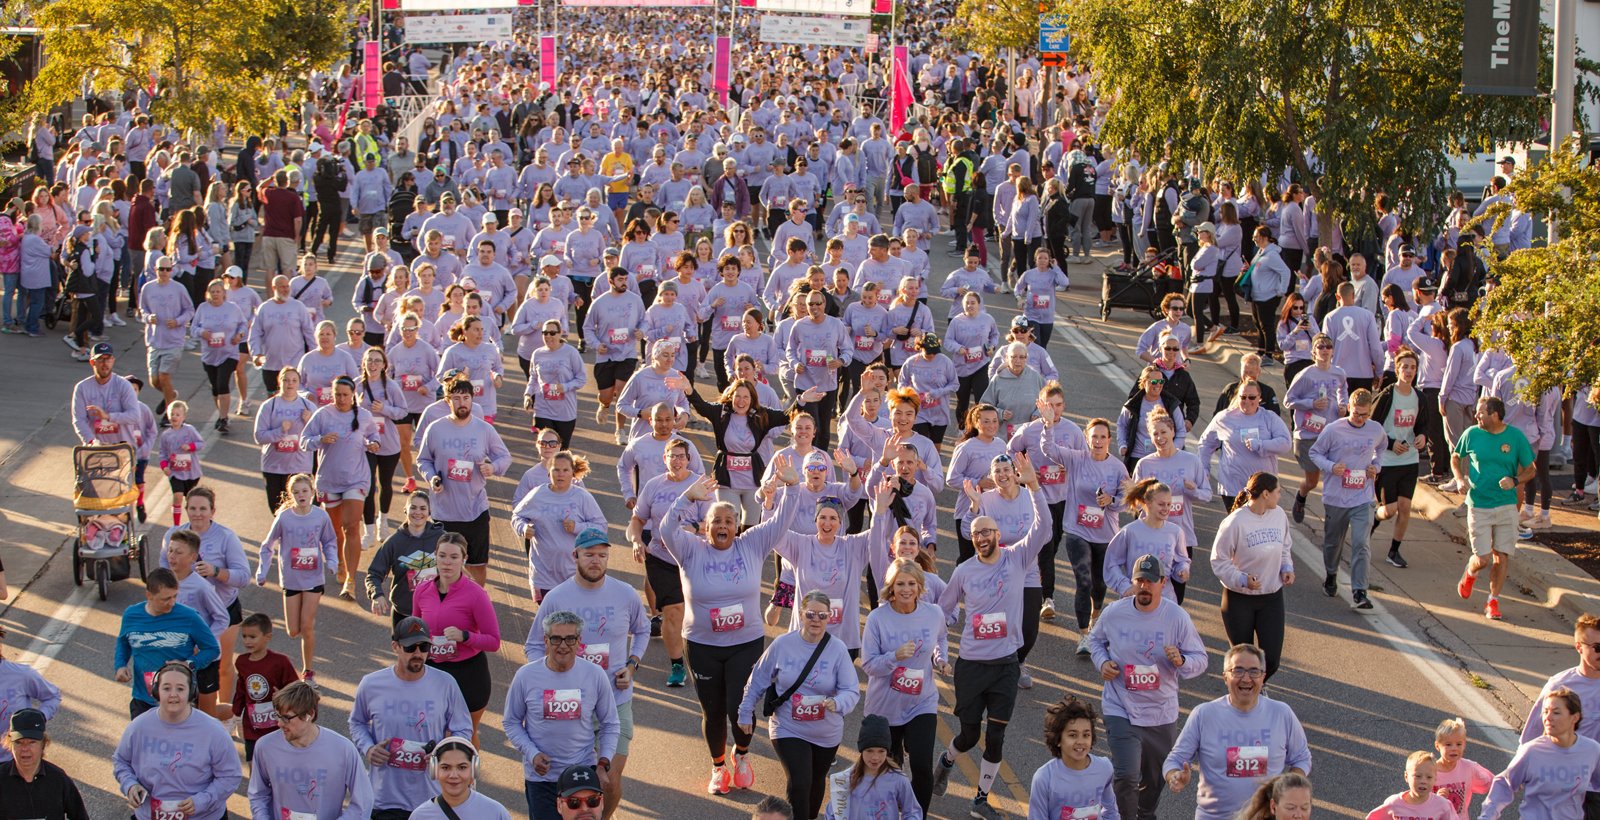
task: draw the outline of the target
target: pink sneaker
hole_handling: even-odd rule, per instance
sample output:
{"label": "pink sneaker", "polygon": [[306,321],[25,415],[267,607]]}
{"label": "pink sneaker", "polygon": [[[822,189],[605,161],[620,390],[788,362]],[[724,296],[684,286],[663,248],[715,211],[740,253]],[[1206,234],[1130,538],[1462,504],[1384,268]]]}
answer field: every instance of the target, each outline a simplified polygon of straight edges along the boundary
{"label": "pink sneaker", "polygon": [[707,787],[708,794],[715,795],[727,795],[731,790],[731,776],[726,766],[714,766]]}
{"label": "pink sneaker", "polygon": [[754,784],[754,774],[745,754],[734,754],[734,772],[732,778],[733,787],[739,789],[748,789]]}

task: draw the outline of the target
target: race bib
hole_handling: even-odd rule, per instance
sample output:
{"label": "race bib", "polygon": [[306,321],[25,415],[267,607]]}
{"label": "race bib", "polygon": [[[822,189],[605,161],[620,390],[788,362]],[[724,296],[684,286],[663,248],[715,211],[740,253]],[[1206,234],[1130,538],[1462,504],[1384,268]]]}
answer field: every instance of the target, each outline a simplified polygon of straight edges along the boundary
{"label": "race bib", "polygon": [[1041,485],[1060,485],[1064,483],[1066,477],[1064,467],[1057,465],[1050,464],[1042,466],[1038,470],[1038,480]]}
{"label": "race bib", "polygon": [[484,391],[485,381],[481,379],[470,380],[474,397],[481,397]]}
{"label": "race bib", "polygon": [[1104,525],[1104,509],[1098,506],[1079,504],[1078,509],[1077,521],[1082,526],[1098,529]]}
{"label": "race bib", "polygon": [[271,701],[247,703],[246,713],[251,729],[259,731],[268,731],[276,726],[278,715]]}
{"label": "race bib", "polygon": [[651,264],[645,264],[639,266],[637,273],[640,279],[654,279],[657,273],[657,269],[655,265]]}
{"label": "race bib", "polygon": [[1032,307],[1039,309],[1045,309],[1051,307],[1051,296],[1044,294],[1035,294],[1030,297],[1030,303]]}
{"label": "race bib", "polygon": [[327,405],[332,403],[334,399],[333,389],[330,387],[318,387],[315,392],[316,401],[321,405]]}
{"label": "race bib", "polygon": [[902,694],[916,696],[921,695],[925,678],[925,670],[917,669],[910,669],[900,666],[895,669],[891,678],[891,689]]}
{"label": "race bib", "polygon": [[709,612],[712,632],[716,633],[737,632],[745,627],[745,617],[742,604],[734,604],[726,607],[712,607]]}
{"label": "race bib", "polygon": [[916,337],[915,335],[907,338],[901,342],[901,346],[904,351],[908,353],[916,353],[920,352],[915,341]]}
{"label": "race bib", "polygon": [[1327,422],[1326,417],[1315,414],[1308,414],[1305,427],[1308,432],[1319,433],[1323,430]]}
{"label": "race bib", "polygon": [[579,656],[605,669],[609,669],[609,642],[589,645],[581,645],[578,652]]}
{"label": "race bib", "polygon": [[291,550],[291,568],[295,570],[312,571],[319,568],[321,559],[319,547],[296,547]]}
{"label": "race bib", "polygon": [[441,635],[439,636],[431,636],[431,642],[429,652],[430,660],[437,662],[447,662],[453,659],[456,653],[458,644]]}
{"label": "race bib", "polygon": [[922,408],[929,409],[942,406],[943,398],[924,392],[919,394],[920,403]]}
{"label": "race bib", "polygon": [[1394,411],[1394,419],[1393,423],[1395,427],[1409,428],[1415,426],[1416,413],[1416,409],[1404,409],[1396,408]]}
{"label": "race bib", "polygon": [[1226,776],[1231,777],[1253,778],[1265,776],[1268,770],[1269,756],[1267,746],[1232,746],[1226,750]]}
{"label": "race bib", "polygon": [[565,253],[565,245],[564,241],[557,241],[552,243],[551,248],[551,253],[558,256]]}
{"label": "race bib", "polygon": [[1254,440],[1259,439],[1259,428],[1247,428],[1239,430],[1239,441]]}
{"label": "race bib", "polygon": [[375,417],[374,420],[375,433],[381,437],[385,431],[385,419],[379,417]]}
{"label": "race bib", "polygon": [[1348,470],[1342,478],[1342,486],[1348,489],[1361,489],[1365,487],[1367,483],[1367,475],[1365,470],[1353,470]]}
{"label": "race bib", "polygon": [[740,316],[732,314],[723,316],[719,323],[722,330],[729,331],[737,331],[741,329],[742,320]]}
{"label": "race bib", "polygon": [[410,391],[418,391],[422,384],[422,379],[420,375],[412,374],[402,374],[399,380],[403,390]]}
{"label": "race bib", "polygon": [[543,693],[543,716],[545,720],[579,720],[582,715],[582,689],[561,689],[557,690],[545,689]]}
{"label": "race bib", "polygon": [[1065,806],[1060,809],[1059,820],[1100,820],[1102,809],[1100,803],[1082,807]]}
{"label": "race bib", "polygon": [[452,480],[465,482],[470,481],[476,465],[471,462],[465,460],[449,459],[446,471],[446,478]]}
{"label": "race bib", "polygon": [[833,357],[827,351],[808,349],[805,352],[805,365],[808,367],[826,367]]}
{"label": "race bib", "polygon": [[791,717],[797,721],[819,721],[824,718],[826,710],[824,702],[827,698],[817,695],[802,695],[796,694],[791,699]]}
{"label": "race bib", "polygon": [[1171,495],[1168,506],[1168,515],[1174,517],[1183,515],[1186,509],[1186,504],[1185,499],[1181,496]]}
{"label": "race bib", "polygon": [[280,820],[318,820],[317,815],[312,812],[303,812],[295,811],[285,808],[280,808]]}
{"label": "race bib", "polygon": [[730,471],[748,472],[752,470],[752,456],[748,455],[728,455],[726,459],[727,467]]}
{"label": "race bib", "polygon": [[185,814],[172,807],[184,801],[170,799],[165,801],[151,798],[151,820],[186,820]]}
{"label": "race bib", "polygon": [[973,613],[971,617],[972,634],[975,640],[992,640],[1004,638],[1008,635],[1006,613],[1002,612],[992,613]]}
{"label": "race bib", "polygon": [[101,435],[116,435],[120,430],[120,425],[108,419],[102,418],[94,422],[93,428],[95,433]]}
{"label": "race bib", "polygon": [[192,455],[188,453],[176,453],[171,458],[170,462],[171,466],[174,471],[185,471],[190,469],[192,465]]}
{"label": "race bib", "polygon": [[974,347],[970,348],[962,348],[962,356],[964,361],[968,363],[973,363],[981,361],[985,358],[984,350],[980,347]]}
{"label": "race bib", "polygon": [[425,769],[428,754],[422,742],[413,740],[403,740],[399,738],[390,738],[387,747],[390,756],[387,765],[393,768],[412,771],[421,771]]}
{"label": "race bib", "polygon": [[1294,348],[1297,352],[1309,350],[1309,341],[1305,339],[1297,339],[1295,341]]}
{"label": "race bib", "polygon": [[552,400],[561,400],[564,396],[564,390],[562,385],[558,383],[543,383],[541,386],[541,393],[544,398]]}
{"label": "race bib", "polygon": [[291,436],[287,436],[275,442],[273,446],[277,451],[286,453],[297,452],[300,450],[300,444],[298,438]]}
{"label": "race bib", "polygon": [[206,338],[208,346],[214,348],[219,348],[224,346],[226,342],[226,334],[219,332],[206,333]]}
{"label": "race bib", "polygon": [[1123,664],[1123,674],[1126,691],[1153,691],[1158,689],[1160,685],[1160,674],[1158,668],[1153,665]]}
{"label": "race bib", "polygon": [[830,626],[842,623],[844,607],[844,603],[842,599],[830,597],[830,612],[828,622]]}
{"label": "race bib", "polygon": [[860,336],[855,336],[854,341],[855,349],[861,351],[872,351],[876,349],[878,344],[876,337]]}
{"label": "race bib", "polygon": [[607,336],[608,343],[612,345],[624,345],[628,343],[632,335],[632,331],[627,328],[613,328],[608,331]]}

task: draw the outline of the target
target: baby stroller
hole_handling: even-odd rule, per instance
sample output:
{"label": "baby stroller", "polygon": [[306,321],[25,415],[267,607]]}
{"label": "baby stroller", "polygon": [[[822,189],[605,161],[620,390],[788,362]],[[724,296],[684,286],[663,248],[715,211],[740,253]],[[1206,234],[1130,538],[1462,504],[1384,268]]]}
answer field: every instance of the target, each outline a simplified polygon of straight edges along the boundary
{"label": "baby stroller", "polygon": [[73,546],[72,563],[75,585],[81,586],[90,578],[96,584],[101,601],[107,600],[110,581],[127,579],[130,575],[132,562],[136,560],[141,581],[145,579],[147,534],[135,534],[133,513],[139,491],[134,481],[136,458],[132,445],[123,444],[79,446],[73,450],[75,480],[73,504],[78,523],[78,532]]}
{"label": "baby stroller", "polygon": [[1145,311],[1153,318],[1158,319],[1162,316],[1161,301],[1169,293],[1181,290],[1183,282],[1182,270],[1177,261],[1177,249],[1172,249],[1158,255],[1154,260],[1142,262],[1132,273],[1122,274],[1108,269],[1103,280],[1100,313],[1102,321],[1108,320],[1112,308],[1127,308]]}

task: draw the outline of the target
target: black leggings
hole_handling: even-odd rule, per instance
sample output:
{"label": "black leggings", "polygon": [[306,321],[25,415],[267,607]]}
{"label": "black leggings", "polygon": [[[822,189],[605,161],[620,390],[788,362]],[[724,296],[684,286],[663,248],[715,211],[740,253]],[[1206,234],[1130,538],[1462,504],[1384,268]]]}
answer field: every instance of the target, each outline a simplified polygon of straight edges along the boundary
{"label": "black leggings", "polygon": [[976,370],[967,376],[958,377],[957,402],[955,417],[958,421],[965,420],[970,405],[978,403],[989,385],[990,381],[986,362]]}
{"label": "black leggings", "polygon": [[1223,588],[1220,609],[1225,631],[1230,644],[1254,644],[1266,654],[1265,678],[1270,679],[1279,667],[1285,633],[1285,604],[1282,590],[1260,595],[1246,594]]}
{"label": "black leggings", "polygon": [[[1439,411],[1439,401],[1440,387],[1423,387],[1419,410],[1419,423],[1426,424],[1427,432],[1425,436],[1428,445],[1431,464],[1431,474],[1438,476],[1450,476],[1450,448],[1446,439],[1442,416]],[[1574,427],[1575,433],[1579,425],[1575,422]]]}
{"label": "black leggings", "polygon": [[[834,421],[837,411],[839,393],[836,389],[826,393],[818,402],[807,404],[797,404],[798,409],[813,417],[816,429],[814,445],[824,453],[829,451]],[[805,391],[795,390],[796,396]]]}
{"label": "black leggings", "polygon": [[1548,513],[1550,506],[1553,489],[1550,477],[1550,450],[1538,450],[1535,462],[1536,472],[1535,477],[1525,485],[1524,500],[1525,505],[1531,508],[1535,501],[1536,494],[1540,497],[1541,509]]}
{"label": "black leggings", "polygon": [[1130,266],[1137,264],[1137,259],[1131,226],[1127,222],[1117,224],[1117,231],[1121,243],[1123,263]]}
{"label": "black leggings", "polygon": [[1012,238],[1012,255],[1013,281],[1020,280],[1025,272],[1034,265],[1034,253],[1038,249],[1041,240],[1037,238],[1025,241],[1020,239]]}
{"label": "black leggings", "polygon": [[1574,420],[1572,424],[1572,447],[1574,474],[1574,490],[1582,490],[1589,478],[1600,474],[1600,427],[1588,425]]}
{"label": "black leggings", "polygon": [[364,501],[363,520],[369,526],[375,523],[378,507],[386,517],[392,505],[394,477],[400,460],[400,453],[389,455],[380,455],[368,452],[367,458],[374,491],[368,492]]}
{"label": "black leggings", "polygon": [[1039,552],[1038,561],[1041,584],[1041,601],[1053,598],[1055,590],[1055,560],[1063,530],[1063,519],[1065,511],[1065,500],[1048,504],[1052,517],[1053,526],[1049,539]]}
{"label": "black leggings", "polygon": [[216,396],[224,396],[231,395],[232,385],[239,362],[238,358],[230,358],[217,365],[203,364],[203,368],[211,387],[211,395]]}
{"label": "black leggings", "polygon": [[725,390],[730,382],[727,372],[725,368],[727,352],[726,348],[712,350],[713,362],[713,368],[717,386],[717,391],[720,393]]}
{"label": "black leggings", "polygon": [[291,475],[263,472],[262,474],[269,513],[275,516]]}
{"label": "black leggings", "polygon": [[[1173,580],[1172,585],[1176,600],[1180,605],[1184,602],[1186,593],[1187,582],[1182,582]],[[1192,563],[1194,547],[1191,545],[1186,548],[1188,557]]]}
{"label": "black leggings", "polygon": [[913,425],[914,432],[925,436],[933,442],[936,447],[941,447],[948,428],[948,424],[940,425],[935,425],[923,422],[919,422]]}
{"label": "black leggings", "polygon": [[1102,610],[1107,589],[1104,578],[1104,561],[1108,544],[1090,542],[1067,533],[1066,542],[1069,559],[1073,565],[1075,586],[1074,607],[1078,627],[1080,631],[1088,628],[1092,612]]}
{"label": "black leggings", "polygon": [[889,756],[909,769],[913,792],[925,815],[932,796],[933,764],[935,756],[938,719],[937,714],[929,713],[916,716],[904,725],[890,727],[891,744],[889,751]]}
{"label": "black leggings", "polygon": [[[1188,304],[1195,323],[1195,335],[1197,343],[1204,343],[1210,328],[1220,324],[1220,302],[1216,277],[1211,277],[1211,290],[1205,293],[1193,292]],[[1209,318],[1205,315],[1209,312]]]}
{"label": "black leggings", "polygon": [[562,450],[569,449],[577,420],[559,421],[551,420],[540,417],[535,417],[534,422],[535,427],[541,429],[549,429],[555,431],[559,436]]}
{"label": "black leggings", "polygon": [[575,327],[582,328],[586,319],[593,298],[591,294],[594,281],[593,277],[581,279],[575,277],[571,279],[575,292],[581,301],[575,308]]}
{"label": "black leggings", "polygon": [[1251,307],[1259,335],[1256,352],[1264,354],[1273,354],[1278,352],[1278,348],[1276,336],[1276,328],[1278,321],[1278,311],[1281,297],[1274,297],[1270,300],[1262,301],[1251,300]]}
{"label": "black leggings", "polygon": [[747,750],[751,741],[751,734],[744,732],[737,724],[738,712],[750,673],[763,651],[763,639],[758,639],[746,643],[727,647],[709,645],[686,641],[686,653],[690,668],[694,673],[695,692],[702,709],[702,732],[712,759],[716,761],[725,758],[727,735],[731,725],[736,749]]}
{"label": "black leggings", "polygon": [[821,747],[799,738],[779,738],[771,741],[787,777],[786,796],[794,810],[794,817],[807,820],[818,817],[826,790],[828,773],[837,756],[838,746]]}
{"label": "black leggings", "polygon": [[1228,326],[1235,329],[1239,328],[1239,319],[1240,313],[1237,295],[1236,280],[1232,275],[1220,275],[1215,278],[1213,285],[1214,291],[1227,305],[1229,319]]}
{"label": "black leggings", "polygon": [[1041,588],[1035,587],[1024,587],[1023,592],[1023,642],[1017,654],[1019,664],[1024,664],[1038,637],[1040,622],[1040,610],[1043,597]]}

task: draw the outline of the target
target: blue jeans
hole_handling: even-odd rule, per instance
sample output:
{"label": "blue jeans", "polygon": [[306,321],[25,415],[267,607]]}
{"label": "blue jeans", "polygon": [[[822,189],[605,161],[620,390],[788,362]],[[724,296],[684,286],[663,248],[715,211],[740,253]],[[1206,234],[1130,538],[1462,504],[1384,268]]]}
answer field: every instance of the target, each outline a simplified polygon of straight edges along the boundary
{"label": "blue jeans", "polygon": [[46,287],[30,288],[25,290],[27,301],[27,311],[25,323],[25,329],[30,334],[40,334],[40,319],[49,301],[50,288]]}
{"label": "blue jeans", "polygon": [[524,785],[530,820],[562,820],[556,805],[558,794],[557,781],[543,782],[525,781]]}
{"label": "blue jeans", "polygon": [[3,324],[9,326],[18,322],[22,318],[23,306],[18,303],[20,274],[14,273],[0,275],[3,279]]}

